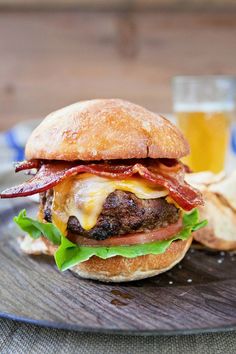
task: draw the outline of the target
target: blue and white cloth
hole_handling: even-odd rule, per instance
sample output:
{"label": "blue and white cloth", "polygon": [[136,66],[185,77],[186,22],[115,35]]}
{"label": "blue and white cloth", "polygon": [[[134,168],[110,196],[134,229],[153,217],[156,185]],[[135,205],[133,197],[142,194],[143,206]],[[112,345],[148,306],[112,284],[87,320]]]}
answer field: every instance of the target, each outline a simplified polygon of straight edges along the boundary
{"label": "blue and white cloth", "polygon": [[25,180],[25,176],[20,173],[16,175],[14,172],[13,163],[24,159],[24,150],[25,144],[29,136],[34,128],[39,124],[40,120],[36,119],[20,123],[15,126],[11,129],[5,132],[0,132],[0,191],[8,187]]}
{"label": "blue and white cloth", "polygon": [[0,172],[3,165],[8,165],[15,161],[19,161],[24,160],[24,148],[27,140],[33,129],[39,124],[40,120],[30,120],[16,125],[11,129],[5,132],[0,132],[0,162],[1,160],[0,168]]}
{"label": "blue and white cloth", "polygon": [[236,155],[236,124],[233,124],[231,132],[231,148],[232,152]]}

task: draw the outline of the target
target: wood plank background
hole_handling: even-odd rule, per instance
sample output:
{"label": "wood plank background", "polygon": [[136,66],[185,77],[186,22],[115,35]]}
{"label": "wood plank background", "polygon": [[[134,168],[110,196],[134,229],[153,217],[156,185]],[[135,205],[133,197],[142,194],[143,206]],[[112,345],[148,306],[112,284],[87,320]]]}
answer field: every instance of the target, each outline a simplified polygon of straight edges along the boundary
{"label": "wood plank background", "polygon": [[178,0],[108,0],[0,0],[0,7],[4,8],[13,9],[19,8],[24,9],[28,8],[47,9],[65,9],[74,8],[93,9],[110,9],[128,9],[138,10],[142,9],[146,10],[151,9],[170,9],[174,10],[193,9],[229,9],[236,8],[235,0],[192,0],[188,1]]}
{"label": "wood plank background", "polygon": [[[0,129],[6,129],[15,123],[25,119],[43,116],[55,109],[78,100],[99,97],[122,97],[146,106],[153,110],[163,112],[171,111],[171,78],[177,74],[236,74],[236,12],[226,7],[224,11],[176,11],[172,10],[138,11],[133,10],[121,11],[93,10],[35,11],[0,11]],[[15,0],[10,3],[22,3]]]}

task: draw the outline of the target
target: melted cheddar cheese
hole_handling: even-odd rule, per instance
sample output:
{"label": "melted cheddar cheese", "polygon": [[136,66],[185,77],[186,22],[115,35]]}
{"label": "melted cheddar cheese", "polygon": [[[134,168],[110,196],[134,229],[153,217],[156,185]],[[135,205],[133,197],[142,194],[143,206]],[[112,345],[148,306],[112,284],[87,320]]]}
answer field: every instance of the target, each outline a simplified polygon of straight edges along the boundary
{"label": "melted cheddar cheese", "polygon": [[140,177],[133,177],[122,180],[117,180],[101,177],[86,173],[85,173],[71,177],[54,187],[54,194],[52,208],[52,222],[60,229],[63,234],[66,234],[67,223],[70,216],[75,216],[79,221],[81,225],[85,230],[89,230],[94,227],[101,212],[105,201],[109,194],[117,190],[127,191],[134,194],[141,199],[155,199],[168,195],[168,190],[150,183]]}

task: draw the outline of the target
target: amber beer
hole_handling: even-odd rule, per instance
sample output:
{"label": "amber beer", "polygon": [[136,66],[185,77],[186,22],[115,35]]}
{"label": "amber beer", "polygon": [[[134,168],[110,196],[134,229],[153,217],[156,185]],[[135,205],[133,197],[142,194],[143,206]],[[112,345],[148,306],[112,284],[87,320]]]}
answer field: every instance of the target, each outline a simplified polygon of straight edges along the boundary
{"label": "amber beer", "polygon": [[217,173],[224,169],[225,159],[228,146],[230,129],[230,119],[231,113],[226,111],[198,111],[196,108],[196,111],[188,111],[176,112],[178,124],[180,128],[190,143],[191,154],[184,159],[183,161],[190,166],[193,171],[199,171],[208,170]]}
{"label": "amber beer", "polygon": [[229,140],[231,116],[235,108],[235,78],[230,76],[215,75],[211,76],[178,76],[173,79],[173,106],[175,115],[177,119],[177,123],[189,142],[191,151],[189,155],[183,161],[190,166],[192,170],[197,172],[206,170],[218,173],[224,169]]}

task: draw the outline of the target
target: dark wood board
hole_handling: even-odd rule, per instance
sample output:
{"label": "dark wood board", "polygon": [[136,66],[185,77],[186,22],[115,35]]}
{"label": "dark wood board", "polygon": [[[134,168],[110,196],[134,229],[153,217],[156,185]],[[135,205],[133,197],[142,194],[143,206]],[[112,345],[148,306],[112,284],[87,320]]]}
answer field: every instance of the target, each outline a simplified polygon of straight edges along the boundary
{"label": "dark wood board", "polygon": [[236,329],[236,255],[209,251],[195,248],[191,249],[184,260],[168,273],[146,280],[120,284],[107,284],[81,279],[75,276],[69,271],[61,273],[57,270],[52,258],[39,256],[35,257],[23,255],[20,251],[15,238],[21,234],[11,220],[23,206],[33,214],[36,207],[28,202],[24,205],[17,203],[7,202],[5,207],[1,201],[0,224],[0,316],[52,327],[78,330],[83,331],[147,334],[168,334],[187,333]]}

